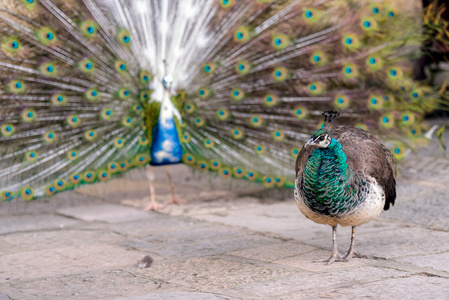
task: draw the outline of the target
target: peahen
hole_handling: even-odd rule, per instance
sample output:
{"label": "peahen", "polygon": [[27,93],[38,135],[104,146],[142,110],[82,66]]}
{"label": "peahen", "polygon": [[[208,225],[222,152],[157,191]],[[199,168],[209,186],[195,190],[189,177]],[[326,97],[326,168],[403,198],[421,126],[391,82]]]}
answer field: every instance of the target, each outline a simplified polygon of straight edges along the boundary
{"label": "peahen", "polygon": [[[323,260],[330,264],[336,261],[346,261],[353,257],[364,257],[356,252],[354,247],[356,227],[366,223],[379,216],[382,210],[388,210],[394,203],[396,196],[396,163],[392,153],[372,135],[362,129],[346,126],[339,126],[334,129],[324,128],[315,131],[299,153],[296,162],[296,168],[295,199],[299,209],[306,217],[315,222],[332,226],[333,249],[329,259]],[[337,225],[346,226],[352,226],[351,244],[347,253],[343,256],[338,252],[336,237]],[[325,112],[325,117],[329,123],[339,115],[334,112]]]}
{"label": "peahen", "polygon": [[326,1],[262,0],[159,0],[120,1],[84,0],[0,0],[0,194],[3,201],[19,197],[25,200],[51,195],[89,183],[106,180],[131,168],[183,162],[200,171],[213,171],[225,178],[234,177],[262,183],[267,187],[294,187],[295,173],[292,167],[302,145],[306,143],[311,133],[322,126],[321,113],[322,109],[339,109],[342,124],[351,124],[381,136],[398,159],[404,155],[406,149],[425,143],[422,133],[426,126],[422,116],[439,104],[433,90],[410,79],[411,67],[410,60],[419,48],[421,40],[419,17],[404,13],[388,1],[382,2],[330,0]]}

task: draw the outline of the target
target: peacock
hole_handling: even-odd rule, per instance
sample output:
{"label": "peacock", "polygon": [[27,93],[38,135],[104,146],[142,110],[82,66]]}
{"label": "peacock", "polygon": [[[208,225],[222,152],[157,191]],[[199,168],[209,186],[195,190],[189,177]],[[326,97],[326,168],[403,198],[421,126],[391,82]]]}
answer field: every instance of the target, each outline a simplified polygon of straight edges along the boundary
{"label": "peacock", "polygon": [[[332,226],[333,249],[329,259],[321,260],[330,264],[336,261],[347,261],[353,257],[365,257],[355,251],[355,233],[356,227],[366,223],[380,215],[382,209],[387,210],[394,204],[396,196],[396,163],[393,155],[379,140],[363,129],[346,126],[341,126],[331,129],[327,126],[314,132],[297,156],[296,166],[295,199],[299,209],[306,217],[315,222]],[[337,225],[346,226],[352,226],[351,244],[347,253],[343,256],[338,252],[336,237]],[[324,112],[328,126],[339,114],[335,112]]]}
{"label": "peacock", "polygon": [[[296,178],[293,166],[302,146],[306,144],[311,133],[323,126],[321,111],[340,110],[340,122],[363,129],[381,137],[397,159],[403,157],[407,150],[426,144],[424,114],[438,106],[438,97],[432,89],[411,79],[412,60],[417,54],[423,39],[419,17],[401,10],[390,1],[297,0],[139,0],[135,1],[115,0],[0,0],[0,196],[3,201],[20,198],[26,201],[41,197],[49,197],[84,184],[106,181],[133,168],[183,163],[200,172],[214,172],[225,179],[231,177],[260,183],[269,188],[294,188]],[[147,167],[151,193],[152,170]],[[150,208],[156,208],[153,198]],[[173,198],[174,186],[170,179]]]}

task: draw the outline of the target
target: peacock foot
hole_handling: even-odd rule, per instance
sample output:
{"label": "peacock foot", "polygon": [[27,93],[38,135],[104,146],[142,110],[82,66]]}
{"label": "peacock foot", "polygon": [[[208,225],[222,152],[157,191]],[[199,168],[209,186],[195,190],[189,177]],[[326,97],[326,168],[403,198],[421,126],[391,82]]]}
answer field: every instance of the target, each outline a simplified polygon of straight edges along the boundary
{"label": "peacock foot", "polygon": [[174,197],[166,203],[165,206],[167,206],[171,204],[174,204],[181,205],[186,203],[187,202],[183,200],[176,197]]}
{"label": "peacock foot", "polygon": [[152,202],[147,206],[144,208],[144,211],[149,211],[153,210],[156,211],[164,208],[168,205],[166,204],[160,204],[154,201],[155,202]]}
{"label": "peacock foot", "polygon": [[328,266],[329,265],[335,262],[345,262],[349,261],[338,252],[331,252],[331,256],[327,259],[321,259],[312,261],[315,263],[318,262],[326,262]]}
{"label": "peacock foot", "polygon": [[364,255],[361,254],[352,249],[349,249],[347,253],[343,256],[344,259],[349,260],[352,258],[365,258],[365,259],[369,258],[368,256]]}

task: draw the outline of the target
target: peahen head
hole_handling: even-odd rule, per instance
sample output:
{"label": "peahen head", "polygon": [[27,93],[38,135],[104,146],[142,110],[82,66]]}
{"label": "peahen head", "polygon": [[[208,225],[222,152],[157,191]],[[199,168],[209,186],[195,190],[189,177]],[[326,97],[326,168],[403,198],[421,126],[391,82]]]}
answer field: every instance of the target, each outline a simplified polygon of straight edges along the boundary
{"label": "peahen head", "polygon": [[332,138],[328,130],[324,128],[323,128],[314,132],[311,137],[307,142],[304,147],[306,147],[310,145],[312,145],[316,146],[320,148],[327,148],[331,142]]}

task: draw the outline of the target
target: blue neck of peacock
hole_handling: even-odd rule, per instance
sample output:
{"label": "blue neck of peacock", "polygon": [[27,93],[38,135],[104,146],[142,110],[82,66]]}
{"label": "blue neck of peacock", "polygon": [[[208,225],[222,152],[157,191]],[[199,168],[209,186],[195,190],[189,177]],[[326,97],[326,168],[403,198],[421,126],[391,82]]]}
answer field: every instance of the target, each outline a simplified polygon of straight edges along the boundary
{"label": "blue neck of peacock", "polygon": [[327,148],[319,148],[314,150],[305,167],[303,178],[304,193],[306,198],[306,202],[311,203],[315,203],[325,204],[326,208],[322,207],[326,211],[320,213],[333,213],[341,208],[339,203],[346,202],[353,192],[350,191],[349,181],[353,174],[352,170],[350,170],[347,164],[347,158],[343,150],[342,146],[337,140],[333,139]]}

